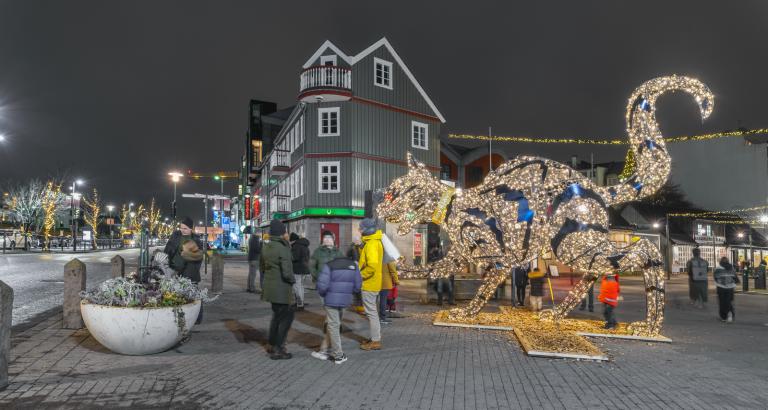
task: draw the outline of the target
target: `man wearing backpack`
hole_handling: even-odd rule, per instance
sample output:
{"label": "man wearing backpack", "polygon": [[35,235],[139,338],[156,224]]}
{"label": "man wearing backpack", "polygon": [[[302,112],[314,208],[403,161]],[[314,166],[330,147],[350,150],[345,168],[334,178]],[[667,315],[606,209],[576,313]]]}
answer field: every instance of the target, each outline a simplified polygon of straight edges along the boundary
{"label": "man wearing backpack", "polygon": [[708,270],[708,262],[700,257],[700,249],[695,247],[692,251],[693,257],[688,261],[686,266],[689,277],[689,284],[690,290],[689,294],[691,298],[691,303],[700,308],[704,308],[704,304],[707,302],[708,280],[707,272]]}

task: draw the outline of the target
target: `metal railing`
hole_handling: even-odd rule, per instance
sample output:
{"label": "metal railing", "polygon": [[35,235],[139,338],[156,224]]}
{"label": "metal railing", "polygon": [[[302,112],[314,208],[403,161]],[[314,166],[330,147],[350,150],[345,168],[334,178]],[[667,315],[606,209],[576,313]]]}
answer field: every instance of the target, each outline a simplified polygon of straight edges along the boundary
{"label": "metal railing", "polygon": [[[0,252],[5,253],[9,251],[21,251],[40,252],[45,250],[45,239],[43,235],[37,234],[31,234],[24,236],[14,235],[10,235],[6,233],[0,232]],[[78,235],[74,250],[71,236],[50,236],[48,250],[52,252],[88,252],[94,250],[94,240],[85,240],[84,238]],[[138,243],[132,243],[131,239],[113,238],[97,238],[95,241],[95,250],[124,249],[137,247]],[[149,240],[151,246],[164,246],[168,239],[153,238]]]}
{"label": "metal railing", "polygon": [[270,156],[270,168],[273,169],[277,167],[290,167],[289,155],[289,151],[278,149],[274,149]]}
{"label": "metal railing", "polygon": [[351,69],[334,66],[313,66],[304,70],[300,75],[300,92],[310,89],[317,88],[328,88],[351,89]]}

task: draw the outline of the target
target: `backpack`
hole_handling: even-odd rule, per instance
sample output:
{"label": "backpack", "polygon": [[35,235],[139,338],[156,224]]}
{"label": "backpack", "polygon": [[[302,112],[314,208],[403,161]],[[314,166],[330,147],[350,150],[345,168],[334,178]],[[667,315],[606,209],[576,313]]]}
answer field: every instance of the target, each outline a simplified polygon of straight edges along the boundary
{"label": "backpack", "polygon": [[707,265],[708,265],[706,261],[700,258],[696,258],[691,261],[691,276],[694,281],[702,281],[707,280]]}

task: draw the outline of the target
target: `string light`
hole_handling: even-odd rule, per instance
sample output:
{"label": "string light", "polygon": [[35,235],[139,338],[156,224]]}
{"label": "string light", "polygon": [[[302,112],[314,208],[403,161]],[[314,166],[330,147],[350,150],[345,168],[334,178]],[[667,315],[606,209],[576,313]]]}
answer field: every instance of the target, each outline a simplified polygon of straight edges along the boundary
{"label": "string light", "polygon": [[670,172],[670,158],[655,117],[655,104],[658,97],[666,92],[680,90],[693,95],[704,119],[712,112],[714,97],[707,87],[697,80],[677,75],[650,80],[635,90],[628,100],[626,114],[627,133],[635,165],[631,174],[617,185],[602,188],[567,165],[544,158],[521,156],[503,164],[488,174],[479,186],[453,192],[438,180],[427,167],[408,154],[408,173],[392,182],[377,209],[378,215],[391,223],[399,224],[398,234],[405,235],[416,225],[430,222],[435,214],[445,213],[441,226],[450,238],[450,246],[444,258],[423,267],[416,267],[399,260],[401,277],[445,278],[471,264],[487,269],[484,279],[477,293],[467,306],[451,310],[450,317],[460,321],[476,316],[513,268],[532,261],[544,252],[553,251],[558,260],[578,271],[588,272],[563,301],[552,310],[542,313],[541,318],[557,320],[566,316],[581,300],[599,276],[616,270],[643,269],[646,289],[646,320],[631,324],[633,334],[655,336],[659,334],[663,321],[665,275],[662,266],[660,251],[648,240],[642,239],[624,248],[617,248],[609,239],[607,207],[611,205],[636,200],[654,194],[666,181]]}
{"label": "string light", "polygon": [[52,181],[48,181],[42,195],[41,207],[44,215],[43,225],[44,245],[44,250],[48,251],[49,249],[51,232],[55,225],[56,210],[61,200],[61,184],[54,184]]}
{"label": "string light", "polygon": [[[518,136],[495,136],[468,134],[449,134],[448,138],[455,139],[480,140],[484,141],[526,143],[559,144],[603,145],[627,145],[629,141],[622,139],[611,139],[567,137],[556,138],[548,137]],[[722,138],[743,137],[751,135],[764,134],[768,134],[768,128],[760,128],[762,129],[729,131],[688,136],[677,136],[665,138],[666,143],[671,143],[697,141],[703,141]]]}

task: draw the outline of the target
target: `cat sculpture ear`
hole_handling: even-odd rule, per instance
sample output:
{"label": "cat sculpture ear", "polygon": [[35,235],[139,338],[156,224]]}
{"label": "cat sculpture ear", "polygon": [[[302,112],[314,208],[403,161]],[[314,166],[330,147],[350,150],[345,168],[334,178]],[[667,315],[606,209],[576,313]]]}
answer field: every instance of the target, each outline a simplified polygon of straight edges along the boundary
{"label": "cat sculpture ear", "polygon": [[408,166],[409,172],[415,171],[423,167],[425,165],[419,161],[415,158],[411,152],[407,152],[407,156],[406,159]]}

